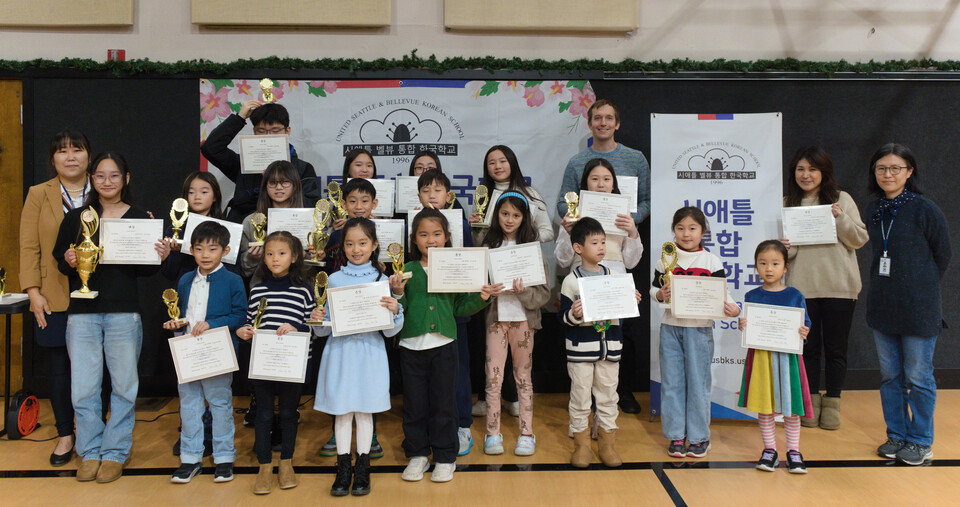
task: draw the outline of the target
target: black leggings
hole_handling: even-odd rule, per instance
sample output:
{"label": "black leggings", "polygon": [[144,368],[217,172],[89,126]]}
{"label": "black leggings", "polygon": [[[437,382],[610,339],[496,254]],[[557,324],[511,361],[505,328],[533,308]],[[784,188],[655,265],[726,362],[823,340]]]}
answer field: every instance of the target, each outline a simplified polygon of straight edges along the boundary
{"label": "black leggings", "polygon": [[840,397],[847,369],[847,359],[848,339],[856,300],[840,298],[812,298],[806,300],[807,309],[812,325],[804,347],[803,357],[811,394],[819,394],[820,384],[821,350],[825,358],[826,395],[830,397]]}
{"label": "black leggings", "polygon": [[[52,408],[55,419],[58,436],[63,437],[72,436],[74,428],[74,411],[71,398],[71,372],[69,355],[65,346],[58,347],[42,347],[46,361],[47,374],[49,385],[49,395]],[[108,402],[103,405],[104,411],[109,407]]]}
{"label": "black leggings", "polygon": [[275,399],[278,399],[278,407],[281,438],[281,450],[280,459],[292,459],[294,451],[297,432],[298,420],[297,410],[303,384],[284,382],[253,380],[257,406],[255,428],[255,442],[254,446],[259,464],[268,464],[272,462],[272,456],[271,433],[273,429]]}

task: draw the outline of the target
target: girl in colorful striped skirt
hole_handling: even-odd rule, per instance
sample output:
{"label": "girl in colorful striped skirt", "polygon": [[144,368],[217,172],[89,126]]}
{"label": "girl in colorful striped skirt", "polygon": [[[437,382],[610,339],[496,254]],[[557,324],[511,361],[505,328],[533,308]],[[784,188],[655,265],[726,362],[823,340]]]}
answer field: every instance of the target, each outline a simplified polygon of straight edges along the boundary
{"label": "girl in colorful striped skirt", "polygon": [[[800,416],[811,417],[813,412],[802,355],[753,349],[748,349],[738,405],[757,412],[764,448],[756,469],[772,472],[779,464],[775,438],[775,414],[783,414],[787,445],[788,472],[806,474],[806,468],[799,450]],[[782,281],[787,268],[787,250],[779,240],[768,240],[760,243],[755,252],[755,266],[763,282],[763,286],[752,290],[745,295],[745,302],[779,306],[804,308],[804,325],[800,327],[799,334],[805,340],[809,332],[810,320],[807,315],[804,296],[795,288],[786,286]],[[740,329],[744,330],[747,324],[747,318],[741,318],[739,322]]]}

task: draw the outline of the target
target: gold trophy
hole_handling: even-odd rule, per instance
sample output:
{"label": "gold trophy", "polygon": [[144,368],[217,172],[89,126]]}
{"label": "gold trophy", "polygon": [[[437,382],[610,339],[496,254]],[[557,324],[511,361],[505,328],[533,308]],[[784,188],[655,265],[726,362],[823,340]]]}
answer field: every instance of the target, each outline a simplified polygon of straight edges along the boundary
{"label": "gold trophy", "polygon": [[97,230],[99,225],[99,216],[92,206],[81,213],[82,232],[84,239],[79,245],[71,244],[70,248],[76,251],[77,259],[77,272],[82,284],[81,288],[71,293],[71,297],[85,299],[95,299],[98,295],[98,291],[91,291],[87,285],[98,264],[103,252],[103,247],[95,245],[91,238]]}
{"label": "gold trophy", "polygon": [[476,228],[486,228],[490,226],[484,222],[486,209],[489,203],[489,191],[487,187],[481,184],[476,189],[474,199],[475,212],[480,218],[479,222],[471,224],[471,227]]}
{"label": "gold trophy", "polygon": [[334,220],[344,219],[347,218],[347,213],[342,204],[342,192],[339,183],[335,181],[331,181],[328,185],[328,199],[332,207]]}
{"label": "gold trophy", "polygon": [[453,208],[456,201],[456,196],[454,192],[453,191],[449,191],[448,193],[448,197],[446,203],[446,209],[451,209]]}
{"label": "gold trophy", "polygon": [[178,237],[180,231],[183,227],[189,214],[189,206],[187,200],[182,198],[178,198],[173,201],[170,216],[172,224],[173,234],[172,241],[179,243],[180,241]]}
{"label": "gold trophy", "polygon": [[269,78],[263,78],[259,84],[263,94],[263,101],[267,103],[273,102],[275,98],[272,92],[272,89],[275,85],[273,81]]}
{"label": "gold trophy", "polygon": [[5,291],[5,283],[6,273],[5,268],[0,268],[0,298],[4,297],[8,295]]}
{"label": "gold trophy", "polygon": [[[329,201],[323,200],[319,200],[316,204],[313,216],[316,229],[307,234],[308,242],[313,249],[315,258],[319,252],[323,251],[329,239],[329,237],[324,230],[330,218],[330,205]],[[319,260],[309,259],[304,262],[309,265],[318,266],[324,266],[326,262]]]}
{"label": "gold trophy", "polygon": [[249,247],[259,246],[263,246],[266,234],[266,228],[267,218],[263,213],[255,212],[251,217],[251,224],[254,230],[253,233],[254,241],[249,243]]}
{"label": "gold trophy", "polygon": [[265,297],[262,297],[259,302],[256,315],[253,320],[252,327],[257,330],[261,324],[261,319],[267,308],[267,301]]}
{"label": "gold trophy", "polygon": [[578,221],[580,217],[579,216],[579,208],[578,210],[579,197],[578,193],[574,192],[567,192],[564,196],[565,201],[568,209],[567,213],[568,217],[565,217],[567,221]]}
{"label": "gold trophy", "polygon": [[167,308],[167,313],[171,320],[173,320],[177,328],[187,324],[186,320],[180,319],[180,310],[178,304],[179,299],[176,290],[169,288],[162,292],[162,298]]}
{"label": "gold trophy", "polygon": [[403,263],[404,250],[401,244],[397,243],[391,243],[387,248],[387,252],[392,262],[392,265],[394,272],[402,275],[402,279],[408,279],[412,277],[412,273],[404,272],[404,261]]}
{"label": "gold trophy", "polygon": [[[660,278],[661,287],[667,286],[670,282],[673,275],[673,271],[677,264],[678,258],[677,247],[674,242],[669,241],[662,244],[661,262],[664,264],[664,271]],[[670,299],[668,298],[664,301],[665,305],[670,303]]]}
{"label": "gold trophy", "polygon": [[[327,297],[326,290],[328,280],[328,276],[326,272],[320,271],[316,276],[313,290],[315,295],[317,308],[321,308],[325,305]],[[305,323],[308,325],[330,325],[330,321],[318,321],[310,320]]]}

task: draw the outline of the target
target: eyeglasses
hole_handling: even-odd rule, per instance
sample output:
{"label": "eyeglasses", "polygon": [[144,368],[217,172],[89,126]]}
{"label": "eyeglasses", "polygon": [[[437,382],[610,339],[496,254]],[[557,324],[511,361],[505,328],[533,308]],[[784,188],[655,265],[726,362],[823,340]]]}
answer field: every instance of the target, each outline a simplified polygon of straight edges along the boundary
{"label": "eyeglasses", "polygon": [[117,182],[122,180],[122,174],[118,173],[108,175],[98,174],[94,174],[92,177],[93,180],[98,183],[102,183],[108,180],[112,182]]}
{"label": "eyeglasses", "polygon": [[900,174],[902,170],[908,169],[908,166],[891,166],[887,167],[883,166],[875,166],[875,173],[878,177],[884,174],[884,173],[888,173],[893,176],[896,176]]}
{"label": "eyeglasses", "polygon": [[293,181],[267,181],[267,187],[272,189],[281,188],[285,188],[283,189],[289,188],[293,185]]}
{"label": "eyeglasses", "polygon": [[258,135],[263,135],[270,134],[275,135],[284,133],[287,127],[276,127],[271,129],[259,128],[254,128],[254,133]]}

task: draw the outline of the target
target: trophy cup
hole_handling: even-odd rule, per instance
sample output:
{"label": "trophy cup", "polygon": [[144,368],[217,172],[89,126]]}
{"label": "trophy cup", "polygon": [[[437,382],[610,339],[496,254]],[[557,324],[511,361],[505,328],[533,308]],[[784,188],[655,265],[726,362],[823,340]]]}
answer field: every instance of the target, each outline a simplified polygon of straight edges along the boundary
{"label": "trophy cup", "polygon": [[[328,282],[328,274],[322,271],[316,274],[313,291],[316,299],[317,308],[321,308],[326,304],[327,295],[325,290]],[[308,325],[330,325],[330,321],[318,321],[310,320],[305,323]]]}
{"label": "trophy cup", "polygon": [[[664,271],[660,278],[661,287],[668,285],[670,282],[678,260],[677,247],[675,243],[669,241],[662,244],[661,262],[664,264]],[[665,305],[671,303],[669,298],[664,301]]]}
{"label": "trophy cup", "polygon": [[254,230],[253,233],[254,241],[249,243],[249,247],[258,246],[263,246],[266,234],[266,224],[267,220],[265,215],[263,213],[257,212],[251,216],[251,224]]}
{"label": "trophy cup", "polygon": [[172,224],[173,234],[172,238],[174,242],[179,243],[178,234],[183,227],[189,214],[189,206],[187,200],[182,198],[178,198],[173,201],[170,216]]}
{"label": "trophy cup", "polygon": [[81,213],[81,220],[83,240],[79,245],[71,244],[70,248],[76,251],[77,259],[77,264],[76,268],[81,282],[81,288],[71,293],[72,298],[93,299],[98,296],[98,291],[91,291],[87,285],[98,264],[103,252],[103,247],[95,245],[91,238],[97,230],[99,225],[99,216],[92,206]]}
{"label": "trophy cup", "polygon": [[404,272],[404,264],[403,260],[404,252],[402,245],[398,243],[391,243],[387,248],[387,252],[392,262],[392,265],[394,272],[402,275],[402,279],[408,279],[412,277],[412,273]]}
{"label": "trophy cup", "polygon": [[0,298],[6,297],[8,295],[5,291],[5,283],[6,273],[5,268],[0,268]]}
{"label": "trophy cup", "polygon": [[173,320],[177,328],[187,324],[186,320],[180,319],[180,310],[178,304],[178,293],[173,288],[169,288],[163,291],[162,296],[163,301],[167,308],[167,313],[171,320]]}
{"label": "trophy cup", "polygon": [[[307,238],[308,242],[313,249],[315,258],[324,249],[330,237],[323,231],[329,221],[330,217],[330,205],[329,201],[323,200],[319,200],[316,205],[313,215],[316,229],[307,234]],[[313,259],[309,259],[304,262],[309,265],[318,266],[324,266],[326,262]]]}
{"label": "trophy cup", "polygon": [[471,227],[476,228],[486,228],[490,226],[484,222],[486,209],[489,203],[489,192],[487,186],[480,184],[475,191],[475,198],[474,202],[475,208],[475,212],[480,218],[479,222],[471,224]]}
{"label": "trophy cup", "polygon": [[578,221],[580,217],[579,216],[579,211],[578,207],[579,197],[578,193],[574,192],[567,192],[564,197],[568,210],[567,214],[570,215],[565,218],[569,221]]}
{"label": "trophy cup", "polygon": [[261,319],[267,308],[267,299],[263,296],[259,301],[259,302],[255,318],[253,320],[252,327],[257,330],[261,324]]}
{"label": "trophy cup", "polygon": [[331,181],[328,185],[328,199],[333,209],[333,216],[334,220],[344,219],[347,218],[347,213],[341,204],[342,198],[342,192],[339,183],[335,181]]}
{"label": "trophy cup", "polygon": [[448,197],[446,203],[446,209],[451,209],[453,208],[456,201],[456,196],[454,192],[453,191],[449,191],[448,193]]}
{"label": "trophy cup", "polygon": [[263,101],[267,103],[273,102],[275,100],[275,96],[273,95],[272,90],[275,84],[270,78],[263,78],[259,84],[263,94]]}

